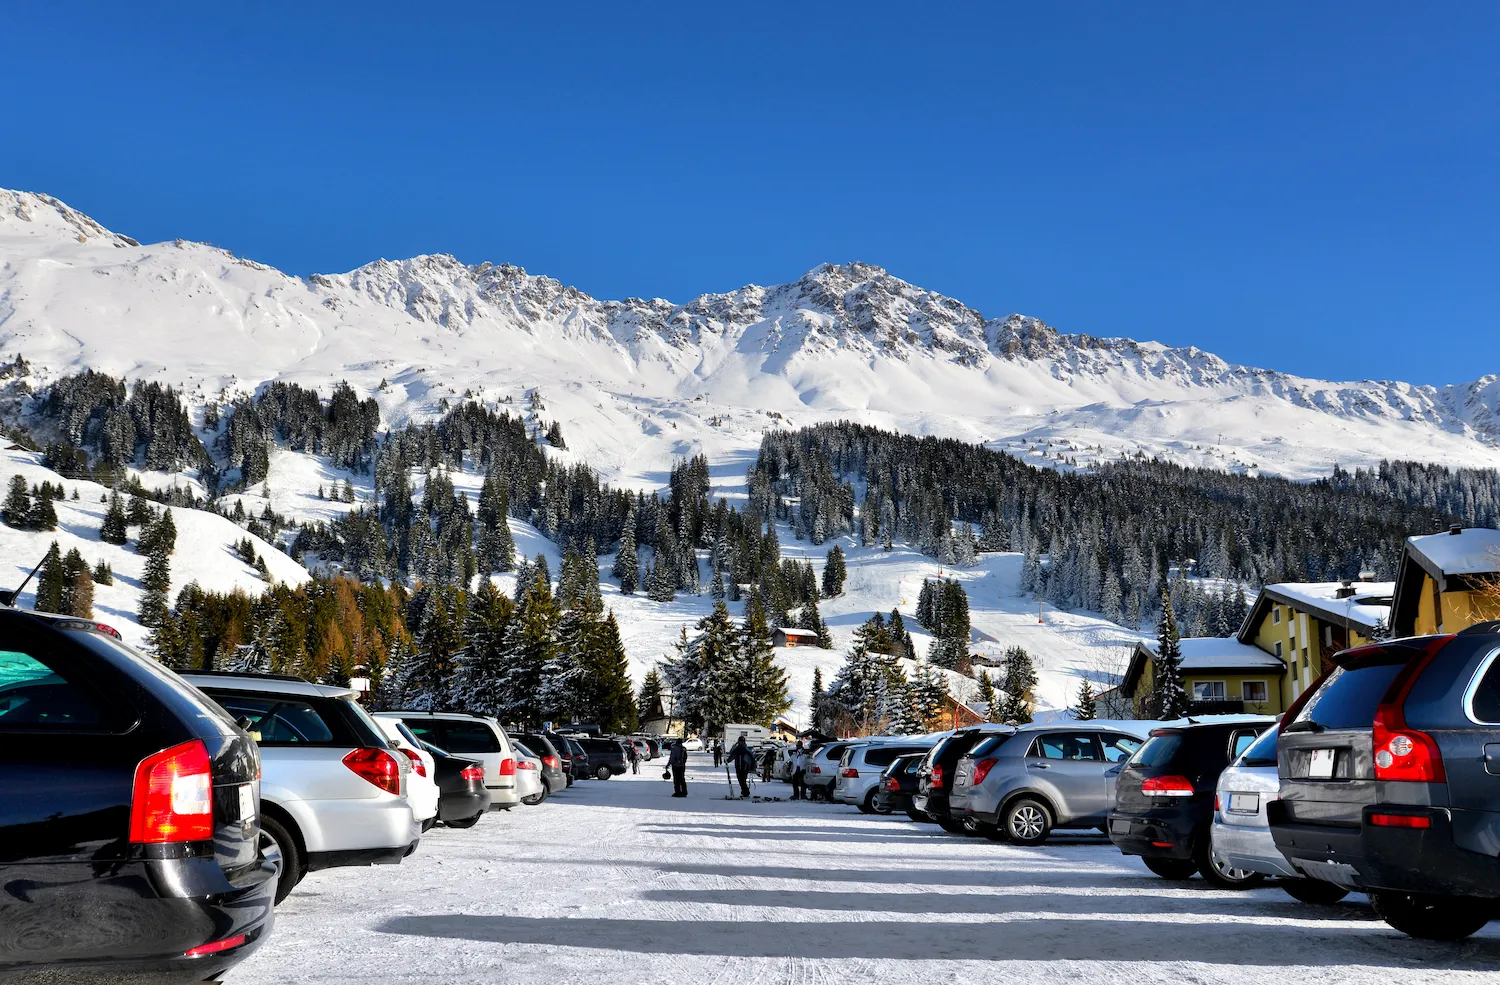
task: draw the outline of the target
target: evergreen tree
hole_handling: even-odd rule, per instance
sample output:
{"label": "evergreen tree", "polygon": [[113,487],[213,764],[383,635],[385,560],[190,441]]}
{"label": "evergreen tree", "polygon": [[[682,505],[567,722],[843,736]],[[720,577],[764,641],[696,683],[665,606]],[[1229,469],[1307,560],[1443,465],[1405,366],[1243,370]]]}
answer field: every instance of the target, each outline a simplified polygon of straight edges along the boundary
{"label": "evergreen tree", "polygon": [[738,656],[739,671],[734,682],[736,691],[733,710],[742,713],[744,717],[732,720],[768,726],[790,707],[785,673],[775,662],[771,631],[764,612],[758,607],[752,607],[747,613],[738,641]]}
{"label": "evergreen tree", "polygon": [[87,564],[78,550],[74,548],[65,555],[63,561],[63,569],[65,582],[64,601],[64,612],[80,618],[91,619],[93,615],[94,582]]}
{"label": "evergreen tree", "polygon": [[663,671],[674,695],[676,715],[709,731],[730,721],[736,694],[732,682],[737,646],[733,624],[725,604],[717,602],[710,613],[699,620],[696,626],[698,633],[689,640],[685,633],[678,647],[678,653],[664,664]]}
{"label": "evergreen tree", "polygon": [[508,526],[508,500],[505,484],[492,475],[487,477],[481,489],[477,513],[479,532],[478,560],[484,573],[508,571],[514,566],[514,542]]}
{"label": "evergreen tree", "polygon": [[661,673],[654,667],[644,675],[637,699],[638,719],[642,722],[665,716],[665,710],[663,706],[663,687]]}
{"label": "evergreen tree", "polygon": [[128,537],[126,513],[117,492],[111,491],[109,500],[100,531],[100,540],[104,542],[123,546]]}
{"label": "evergreen tree", "polygon": [[[590,650],[585,666],[585,704],[588,716],[607,733],[630,733],[638,727],[639,718],[629,675],[629,664],[614,614],[610,611],[594,635],[595,646]],[[660,679],[657,683],[659,701]]]}
{"label": "evergreen tree", "polygon": [[832,597],[842,594],[846,576],[845,557],[842,548],[838,545],[834,545],[827,553],[822,578],[822,594],[826,597]]}
{"label": "evergreen tree", "polygon": [[56,529],[58,524],[58,518],[53,503],[53,496],[49,487],[33,499],[27,523],[28,529],[39,531],[52,531]]}
{"label": "evergreen tree", "polygon": [[669,558],[659,551],[653,558],[648,579],[648,598],[657,602],[671,602],[675,600],[676,584],[676,574],[673,569]]}
{"label": "evergreen tree", "polygon": [[1177,625],[1172,603],[1171,588],[1164,587],[1161,602],[1161,614],[1157,625],[1158,646],[1153,665],[1153,710],[1158,720],[1169,721],[1184,717],[1188,709],[1188,698],[1181,671],[1181,655]]}
{"label": "evergreen tree", "polygon": [[815,666],[811,688],[809,704],[809,708],[814,728],[819,728],[819,717],[826,699],[824,684],[820,666]]}
{"label": "evergreen tree", "polygon": [[556,655],[559,611],[548,582],[538,576],[517,607],[517,611],[508,628],[505,645],[508,663],[502,682],[506,699],[504,714],[509,720],[525,723],[539,723],[541,719],[540,697],[544,672]]}
{"label": "evergreen tree", "polygon": [[17,529],[27,529],[31,519],[32,503],[24,476],[18,474],[11,477],[6,498],[0,509],[0,518],[7,525]]}
{"label": "evergreen tree", "polygon": [[107,586],[113,584],[113,577],[111,565],[101,559],[95,566],[92,573],[93,581],[97,584],[102,584]]}
{"label": "evergreen tree", "polygon": [[636,511],[633,502],[629,507],[622,522],[622,532],[612,571],[613,576],[618,580],[622,595],[633,595],[639,584],[639,568],[636,549]]}
{"label": "evergreen tree", "polygon": [[985,705],[987,721],[998,723],[1003,721],[1003,708],[992,679],[987,670],[981,670],[978,679],[979,701]]}
{"label": "evergreen tree", "polygon": [[53,541],[45,555],[38,573],[34,609],[38,611],[58,613],[66,613],[66,608],[68,580],[58,542]]}
{"label": "evergreen tree", "polygon": [[479,588],[470,598],[463,629],[463,647],[456,656],[452,702],[457,709],[494,717],[504,713],[508,701],[503,689],[503,680],[507,666],[505,647],[507,629],[514,614],[514,604],[487,578],[481,581]]}
{"label": "evergreen tree", "polygon": [[143,627],[150,629],[163,627],[168,611],[168,593],[171,581],[169,556],[166,551],[159,548],[147,555],[141,583],[143,590],[139,605],[138,620]]}
{"label": "evergreen tree", "polygon": [[912,687],[914,709],[922,731],[941,727],[949,695],[946,677],[930,663],[923,663],[918,667]]}
{"label": "evergreen tree", "polygon": [[1006,724],[1017,725],[1030,723],[1033,719],[1034,693],[1038,680],[1033,662],[1027,651],[1018,645],[1008,648],[1005,657],[1005,674],[1002,685],[1005,696],[1002,706],[1002,719]]}
{"label": "evergreen tree", "polygon": [[412,598],[408,622],[418,625],[414,633],[413,650],[403,662],[401,679],[402,699],[407,709],[418,711],[439,711],[449,707],[455,658],[462,642],[460,617],[456,604],[457,594],[453,589],[436,586],[428,586]]}
{"label": "evergreen tree", "polygon": [[1078,695],[1078,705],[1075,712],[1077,720],[1090,721],[1097,718],[1097,701],[1090,682],[1085,678],[1080,684]]}
{"label": "evergreen tree", "polygon": [[825,649],[832,648],[832,637],[826,622],[821,616],[818,607],[816,598],[809,598],[804,604],[799,614],[796,627],[816,633],[816,645]]}

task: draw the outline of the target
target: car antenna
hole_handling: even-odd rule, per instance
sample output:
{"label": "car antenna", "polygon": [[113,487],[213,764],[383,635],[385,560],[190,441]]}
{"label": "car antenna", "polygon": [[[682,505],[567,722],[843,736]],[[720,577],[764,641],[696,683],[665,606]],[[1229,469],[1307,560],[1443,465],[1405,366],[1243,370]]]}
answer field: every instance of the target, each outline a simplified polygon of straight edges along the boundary
{"label": "car antenna", "polygon": [[46,561],[46,554],[44,556],[16,589],[7,591],[0,589],[0,605],[9,606],[14,606],[15,600],[41,567]]}
{"label": "car antenna", "polygon": [[1185,716],[1185,720],[1186,720],[1188,724],[1193,725],[1199,724],[1191,715]]}

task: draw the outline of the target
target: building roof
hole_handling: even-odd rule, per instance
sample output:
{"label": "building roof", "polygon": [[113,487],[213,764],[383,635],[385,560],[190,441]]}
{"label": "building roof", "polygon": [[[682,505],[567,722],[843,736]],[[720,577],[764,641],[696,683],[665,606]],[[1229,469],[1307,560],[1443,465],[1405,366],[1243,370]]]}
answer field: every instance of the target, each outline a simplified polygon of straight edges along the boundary
{"label": "building roof", "polygon": [[[1280,673],[1285,667],[1281,659],[1231,637],[1182,638],[1178,643],[1182,655],[1181,668],[1184,673],[1198,673],[1220,671],[1264,671]],[[1147,659],[1154,660],[1158,652],[1158,642],[1154,640],[1138,641],[1120,687],[1126,693],[1133,693],[1144,671]]]}
{"label": "building roof", "polygon": [[1343,599],[1337,597],[1343,586],[1342,582],[1283,583],[1266,586],[1259,593],[1237,636],[1240,643],[1250,644],[1273,604],[1284,604],[1315,615],[1325,622],[1367,634],[1388,618],[1395,587],[1395,582],[1351,582],[1354,595]]}
{"label": "building roof", "polygon": [[777,630],[787,636],[795,637],[816,638],[818,634],[814,631],[796,628],[781,628]]}
{"label": "building roof", "polygon": [[1442,592],[1480,587],[1488,581],[1488,576],[1500,574],[1500,530],[1485,528],[1455,528],[1445,533],[1408,537],[1405,543],[1395,585],[1391,623],[1393,634],[1406,637],[1414,632],[1424,574],[1431,577]]}

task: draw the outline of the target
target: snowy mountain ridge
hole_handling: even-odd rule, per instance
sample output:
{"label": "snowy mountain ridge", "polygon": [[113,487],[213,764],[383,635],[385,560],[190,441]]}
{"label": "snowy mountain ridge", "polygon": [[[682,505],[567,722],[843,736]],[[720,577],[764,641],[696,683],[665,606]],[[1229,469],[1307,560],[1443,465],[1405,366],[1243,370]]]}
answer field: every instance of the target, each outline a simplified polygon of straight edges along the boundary
{"label": "snowy mountain ridge", "polygon": [[572,447],[610,479],[648,481],[675,457],[698,451],[741,460],[763,429],[847,417],[909,432],[939,434],[1080,464],[1138,451],[1195,464],[1262,469],[1296,477],[1324,474],[1332,463],[1357,464],[1395,456],[1470,465],[1500,465],[1500,376],[1437,388],[1394,381],[1328,382],[1232,364],[1200,349],[1060,332],[1036,318],[1015,314],[995,318],[866,263],[823,264],[790,283],[699,296],[684,303],[634,297],[610,302],[511,264],[465,264],[445,254],[372,262],[347,273],[297,278],[212,246],[182,241],[141,246],[48,195],[0,190],[0,353],[23,353],[44,378],[89,368],[189,386],[206,397],[279,379],[327,389],[340,378],[376,397],[390,423],[431,415],[464,392],[493,401],[541,386]]}

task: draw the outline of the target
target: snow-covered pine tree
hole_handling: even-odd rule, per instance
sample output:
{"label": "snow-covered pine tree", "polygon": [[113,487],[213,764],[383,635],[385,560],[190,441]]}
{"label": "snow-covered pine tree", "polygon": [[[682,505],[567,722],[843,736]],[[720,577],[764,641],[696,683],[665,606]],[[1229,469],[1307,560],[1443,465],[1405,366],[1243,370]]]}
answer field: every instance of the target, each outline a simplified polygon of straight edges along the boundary
{"label": "snow-covered pine tree", "polygon": [[643,722],[663,716],[665,712],[663,705],[663,685],[661,675],[657,668],[653,667],[644,675],[636,700],[638,719]]}
{"label": "snow-covered pine tree", "polygon": [[17,474],[11,477],[6,498],[0,509],[0,517],[6,525],[18,529],[28,529],[30,521],[32,506],[30,494],[24,476]]}
{"label": "snow-covered pine tree", "polygon": [[949,694],[947,680],[941,671],[929,663],[923,662],[918,667],[912,685],[912,697],[914,710],[922,731],[941,728]]}
{"label": "snow-covered pine tree", "polygon": [[[628,662],[616,618],[611,610],[593,635],[593,644],[585,663],[584,708],[589,720],[596,722],[607,733],[626,733],[634,731],[638,725],[637,705],[632,692]],[[660,683],[658,678],[658,701]]]}
{"label": "snow-covered pine tree", "polygon": [[1002,705],[1002,718],[1005,723],[1014,725],[1027,724],[1033,720],[1034,692],[1038,679],[1032,659],[1024,647],[1012,646],[1007,649],[1005,656],[1005,673],[1002,686],[1005,695]]}
{"label": "snow-covered pine tree", "polygon": [[104,515],[100,531],[100,540],[104,542],[119,545],[123,545],[128,538],[127,521],[125,510],[117,492],[111,491],[109,498],[108,506]]}
{"label": "snow-covered pine tree", "polygon": [[822,578],[822,593],[824,597],[833,597],[842,594],[846,577],[845,555],[841,547],[836,544],[827,553]]}
{"label": "snow-covered pine tree", "polygon": [[981,669],[978,678],[978,701],[985,705],[985,711],[986,719],[991,722],[999,722],[1003,713],[1000,700],[992,679],[987,670]]}
{"label": "snow-covered pine tree", "polygon": [[1078,704],[1075,710],[1075,717],[1082,721],[1091,721],[1097,717],[1097,701],[1091,683],[1085,679],[1080,682],[1078,697]]}
{"label": "snow-covered pine tree", "polygon": [[478,591],[471,595],[465,617],[462,648],[455,657],[453,704],[458,709],[481,715],[496,716],[503,714],[507,703],[503,680],[507,667],[505,647],[507,630],[515,611],[514,603],[487,578],[481,581]]}
{"label": "snow-covered pine tree", "polygon": [[628,508],[622,524],[621,538],[615,557],[612,573],[619,583],[622,595],[632,595],[639,585],[639,568],[636,549],[636,509],[633,501]]}
{"label": "snow-covered pine tree", "polygon": [[1156,717],[1166,722],[1186,716],[1189,702],[1182,675],[1180,643],[1170,585],[1163,588],[1160,616],[1158,622],[1158,648],[1153,664],[1153,706]]}
{"label": "snow-covered pine tree", "polygon": [[504,646],[508,663],[502,678],[503,700],[503,715],[508,720],[525,723],[539,723],[541,714],[540,700],[543,676],[557,649],[557,628],[560,615],[548,582],[544,580],[539,569],[508,627]]}
{"label": "snow-covered pine tree", "polygon": [[775,718],[790,707],[785,673],[775,661],[771,630],[763,611],[757,607],[747,612],[737,643],[737,659],[738,665],[736,711],[744,714],[745,718],[733,720],[770,726]]}

